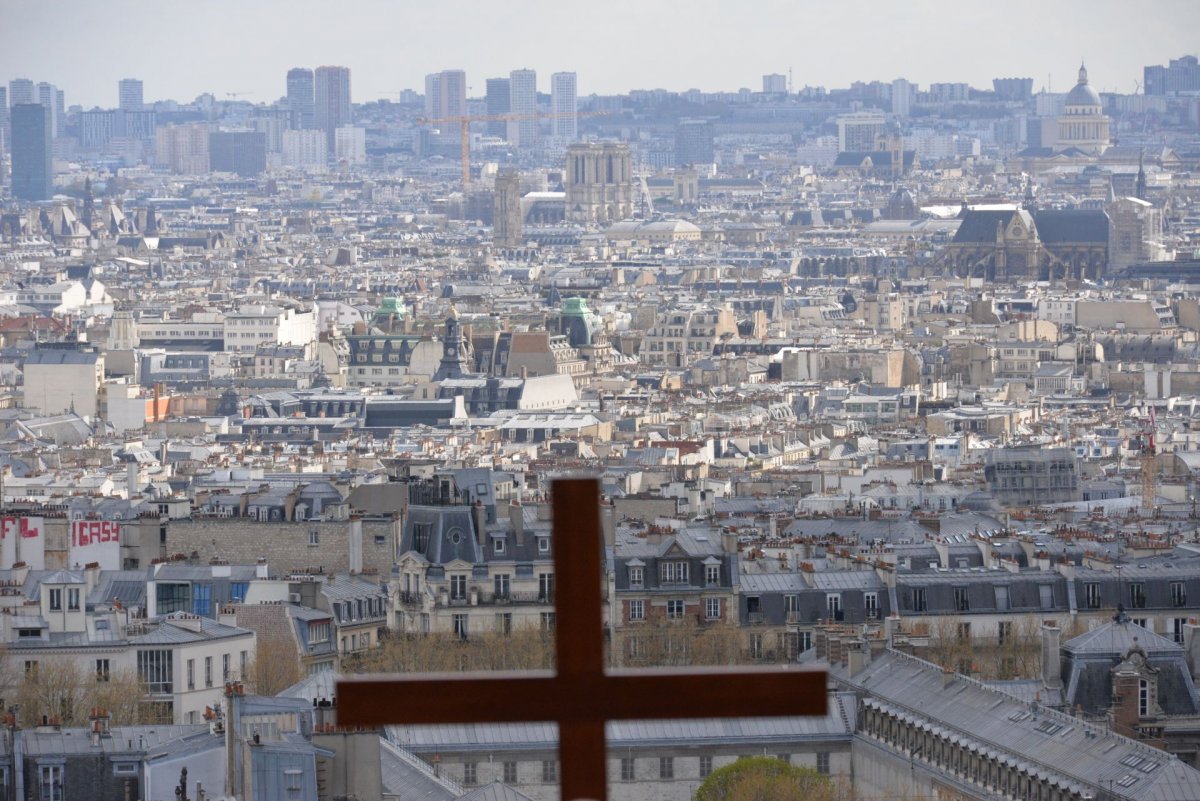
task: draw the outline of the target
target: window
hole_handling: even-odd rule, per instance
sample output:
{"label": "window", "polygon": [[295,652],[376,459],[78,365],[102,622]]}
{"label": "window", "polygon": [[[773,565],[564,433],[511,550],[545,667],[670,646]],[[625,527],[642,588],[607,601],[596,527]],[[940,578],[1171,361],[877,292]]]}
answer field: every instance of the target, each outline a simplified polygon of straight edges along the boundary
{"label": "window", "polygon": [[503,634],[510,634],[512,631],[512,613],[497,613],[496,618],[496,631]]}
{"label": "window", "polygon": [[1039,592],[1039,597],[1041,608],[1047,610],[1053,609],[1054,602],[1053,597],[1053,587],[1049,584],[1038,584]]}
{"label": "window", "polygon": [[308,628],[308,642],[310,645],[328,642],[330,639],[332,626],[330,621],[326,620],[322,621],[310,622]]}
{"label": "window", "polygon": [[106,682],[110,680],[111,672],[110,663],[110,659],[96,659],[95,664],[96,681],[101,682]]}
{"label": "window", "polygon": [[62,590],[58,588],[49,590],[49,607],[50,611],[62,611]]}
{"label": "window", "polygon": [[1185,587],[1184,583],[1180,581],[1170,583],[1170,590],[1172,606],[1177,607],[1182,607],[1186,606],[1187,602]]}
{"label": "window", "polygon": [[432,527],[432,523],[413,523],[413,549],[423,554],[428,549],[429,540]]}
{"label": "window", "polygon": [[466,595],[467,579],[466,575],[460,574],[450,576],[450,596],[451,600],[466,600]]}
{"label": "window", "polygon": [[553,631],[555,624],[555,612],[543,612],[540,617],[541,621],[541,628],[546,631]]}
{"label": "window", "polygon": [[309,537],[308,544],[311,548],[319,545],[319,532],[316,528],[309,530]]}
{"label": "window", "polygon": [[508,599],[510,592],[510,574],[498,574],[494,576],[494,591],[497,599]]}
{"label": "window", "polygon": [[864,608],[868,618],[874,618],[878,617],[878,595],[874,592],[868,592],[864,594]]}
{"label": "window", "polygon": [[302,788],[302,778],[303,774],[301,770],[297,769],[289,769],[283,771],[284,775],[284,786],[290,791],[297,791],[296,794],[289,793],[289,797],[298,797],[298,793]]}
{"label": "window", "polygon": [[207,617],[211,615],[211,594],[212,588],[210,583],[198,583],[193,585],[193,600],[192,613],[198,615]]}
{"label": "window", "polygon": [[173,653],[168,650],[138,650],[136,657],[137,667],[139,680],[147,686],[148,692],[169,694],[173,692]]}
{"label": "window", "polygon": [[64,765],[42,765],[40,769],[40,801],[63,801],[64,797],[63,779]]}
{"label": "window", "polygon": [[828,775],[830,772],[830,754],[827,752],[818,752],[816,755],[816,770],[820,773]]}
{"label": "window", "polygon": [[494,554],[505,554],[505,539],[502,537],[498,537],[494,539]]}
{"label": "window", "polygon": [[553,760],[542,760],[542,783],[552,783],[557,782],[557,761]]}
{"label": "window", "polygon": [[797,644],[799,652],[804,652],[812,648],[812,633],[809,631],[798,632],[798,640]]}
{"label": "window", "polygon": [[998,624],[998,644],[1002,646],[1011,640],[1012,622],[1008,621],[1000,621]]}
{"label": "window", "polygon": [[1100,585],[1097,583],[1087,583],[1085,586],[1085,596],[1087,609],[1099,609],[1101,606],[1101,598]]}
{"label": "window", "polygon": [[955,609],[958,611],[970,611],[969,591],[967,587],[954,587],[953,592]]}
{"label": "window", "polygon": [[541,573],[539,576],[539,601],[547,603],[554,601],[554,589],[553,574],[549,573]]}
{"label": "window", "polygon": [[635,777],[635,760],[631,757],[624,757],[620,759],[621,775],[621,781],[633,781]]}
{"label": "window", "polygon": [[195,680],[194,676],[195,672],[194,667],[195,667],[195,663],[194,659],[188,659],[186,662],[186,671],[187,689],[192,691],[195,687]]}
{"label": "window", "polygon": [[[958,639],[965,641],[969,641],[971,638],[971,622],[960,622],[957,627]],[[970,672],[968,671],[959,671],[962,672]]]}
{"label": "window", "polygon": [[1138,683],[1138,713],[1139,717],[1148,717],[1150,709],[1150,695],[1149,682],[1142,678]]}
{"label": "window", "polygon": [[660,565],[660,578],[662,584],[688,584],[688,562],[665,562]]}
{"label": "window", "polygon": [[1176,643],[1183,644],[1184,640],[1184,627],[1187,622],[1187,618],[1174,618],[1172,621],[1172,637]]}
{"label": "window", "polygon": [[629,610],[628,619],[631,621],[640,621],[645,619],[645,604],[644,600],[631,600],[629,603]]}
{"label": "window", "polygon": [[628,568],[629,584],[631,588],[642,588],[644,581],[644,569],[640,566],[632,566]]}
{"label": "window", "polygon": [[762,634],[750,634],[750,652],[751,658],[757,660],[763,658],[763,639]]}
{"label": "window", "polygon": [[917,587],[913,589],[913,612],[923,612],[927,611],[926,587]]}
{"label": "window", "polygon": [[213,685],[213,658],[210,656],[205,657],[205,686],[211,688]]}
{"label": "window", "polygon": [[683,617],[684,613],[684,600],[667,600],[667,615],[668,619],[679,619]]}
{"label": "window", "polygon": [[1007,585],[997,585],[994,587],[995,601],[995,606],[997,610],[1003,611],[1009,609],[1009,589]]}
{"label": "window", "polygon": [[504,761],[502,767],[503,782],[507,784],[516,784],[518,780],[517,762],[513,761]]}
{"label": "window", "polygon": [[550,550],[550,539],[547,537],[538,537],[538,550],[539,554],[548,554]]}
{"label": "window", "polygon": [[720,584],[720,565],[708,565],[705,570],[706,584],[708,586],[715,586]]}
{"label": "window", "polygon": [[466,762],[463,766],[463,784],[468,786],[477,784],[477,763],[473,762]]}
{"label": "window", "polygon": [[191,610],[190,585],[183,583],[157,583],[155,588],[156,606],[157,615],[164,615],[181,611],[187,612]]}
{"label": "window", "polygon": [[462,639],[466,639],[468,635],[468,615],[461,613],[453,615],[452,619],[453,631],[454,635]]}
{"label": "window", "polygon": [[1144,585],[1140,582],[1134,582],[1129,585],[1129,594],[1130,606],[1133,608],[1146,608],[1146,598],[1144,590]]}
{"label": "window", "polygon": [[674,768],[673,757],[660,757],[659,762],[659,775],[660,779],[668,780],[674,778]]}
{"label": "window", "polygon": [[776,755],[777,759],[785,763],[790,763],[790,754],[781,753]]}
{"label": "window", "polygon": [[833,593],[829,593],[826,597],[828,617],[832,620],[842,620],[841,598],[840,594]]}
{"label": "window", "polygon": [[249,582],[231,582],[230,587],[230,601],[234,603],[240,603],[245,600],[249,587]]}
{"label": "window", "polygon": [[80,611],[80,590],[77,588],[68,588],[68,611]]}
{"label": "window", "polygon": [[715,620],[721,617],[721,598],[705,598],[705,611],[706,619],[711,620]]}
{"label": "window", "polygon": [[710,756],[701,756],[699,759],[699,774],[700,778],[705,778],[711,774],[713,770],[713,758]]}
{"label": "window", "polygon": [[231,654],[225,653],[227,654],[222,655],[222,661],[223,681],[228,682],[231,678]]}

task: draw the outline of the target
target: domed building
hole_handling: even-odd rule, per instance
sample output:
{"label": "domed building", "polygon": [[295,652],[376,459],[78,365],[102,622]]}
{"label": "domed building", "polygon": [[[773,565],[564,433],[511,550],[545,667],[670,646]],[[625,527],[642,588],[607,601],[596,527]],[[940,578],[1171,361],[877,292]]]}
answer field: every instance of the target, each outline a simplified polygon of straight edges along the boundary
{"label": "domed building", "polygon": [[1086,67],[1081,64],[1076,85],[1067,95],[1063,114],[1058,119],[1057,150],[1073,148],[1095,155],[1100,155],[1110,145],[1110,118],[1103,113],[1103,105],[1099,94],[1089,85]]}

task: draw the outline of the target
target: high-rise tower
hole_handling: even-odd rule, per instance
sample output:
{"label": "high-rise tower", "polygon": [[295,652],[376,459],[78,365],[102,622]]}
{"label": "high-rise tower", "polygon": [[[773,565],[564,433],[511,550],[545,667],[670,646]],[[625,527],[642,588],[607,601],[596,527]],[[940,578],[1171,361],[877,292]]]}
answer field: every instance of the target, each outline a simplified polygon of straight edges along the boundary
{"label": "high-rise tower", "polygon": [[50,199],[52,192],[52,134],[50,108],[38,103],[15,104],[11,109],[11,123],[13,139],[12,152],[12,190],[15,197],[22,200],[37,201]]}
{"label": "high-rise tower", "polygon": [[142,111],[144,107],[143,82],[139,79],[127,78],[119,81],[118,90],[119,109],[123,111]]}
{"label": "high-rise tower", "polygon": [[425,89],[426,116],[431,119],[441,119],[467,116],[466,97],[466,76],[463,70],[445,70],[427,75]]}
{"label": "high-rise tower", "polygon": [[517,148],[532,148],[538,144],[538,133],[536,75],[535,70],[523,69],[510,72],[510,112],[520,118],[509,121],[507,138]]}
{"label": "high-rise tower", "polygon": [[288,106],[290,110],[290,125],[292,129],[301,130],[306,130],[315,128],[314,113],[314,77],[312,69],[298,67],[288,70],[286,81]]}
{"label": "high-rise tower", "polygon": [[558,144],[568,144],[578,139],[577,116],[577,81],[575,72],[562,72],[551,75],[551,103],[553,137]]}
{"label": "high-rise tower", "polygon": [[352,124],[350,74],[349,68],[337,66],[323,66],[317,68],[314,75],[314,111],[315,127],[325,132],[329,152],[334,152],[336,147],[336,128]]}

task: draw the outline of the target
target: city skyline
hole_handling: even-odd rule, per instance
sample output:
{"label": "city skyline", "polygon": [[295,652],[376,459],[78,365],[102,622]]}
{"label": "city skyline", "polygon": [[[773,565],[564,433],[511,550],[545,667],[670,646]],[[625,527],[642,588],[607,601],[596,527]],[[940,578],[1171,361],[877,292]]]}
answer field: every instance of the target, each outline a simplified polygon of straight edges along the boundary
{"label": "city skyline", "polygon": [[[525,66],[542,74],[544,84],[551,73],[571,71],[586,77],[587,94],[616,94],[638,89],[733,91],[745,87],[757,90],[763,74],[792,72],[794,89],[817,84],[831,89],[858,81],[905,79],[918,84],[954,81],[988,89],[992,77],[1033,77],[1035,89],[1069,89],[1080,58],[1086,61],[1098,90],[1132,93],[1145,65],[1196,51],[1190,32],[1200,21],[1200,5],[1178,0],[1151,3],[1156,13],[1139,15],[1139,36],[1131,37],[1123,20],[1128,6],[1115,0],[1046,4],[1019,1],[991,20],[986,31],[948,2],[917,2],[866,30],[860,24],[866,12],[878,19],[877,7],[851,2],[834,7],[765,2],[742,14],[719,2],[640,4],[619,0],[590,22],[588,40],[579,40],[574,10],[536,1],[521,14],[522,27],[505,36],[506,12],[453,2],[417,10],[378,2],[359,3],[354,14],[329,17],[316,2],[239,4],[223,0],[171,10],[171,35],[164,35],[143,0],[116,0],[102,8],[81,4],[66,16],[31,0],[17,0],[8,6],[0,39],[0,76],[46,81],[66,91],[68,105],[115,107],[118,80],[134,76],[144,81],[146,102],[171,98],[184,103],[207,91],[224,101],[230,93],[255,103],[272,102],[286,94],[285,73],[295,66],[345,65],[355,76],[355,102],[378,99],[406,88],[422,91],[425,74],[454,68],[466,71],[470,97],[483,97],[485,80]],[[83,70],[63,52],[86,52],[90,43],[122,38],[140,41],[138,47],[115,51]],[[47,49],[25,31],[54,29],[60,46]],[[663,35],[678,41],[671,58],[654,60],[643,55],[661,50]],[[218,39],[208,36],[213,18],[227,21]],[[206,68],[197,70],[195,57],[177,58],[200,47]],[[403,48],[394,46],[405,30],[414,32]],[[513,48],[514,39],[531,43],[528,49]],[[263,38],[261,32],[275,28],[282,35]]]}

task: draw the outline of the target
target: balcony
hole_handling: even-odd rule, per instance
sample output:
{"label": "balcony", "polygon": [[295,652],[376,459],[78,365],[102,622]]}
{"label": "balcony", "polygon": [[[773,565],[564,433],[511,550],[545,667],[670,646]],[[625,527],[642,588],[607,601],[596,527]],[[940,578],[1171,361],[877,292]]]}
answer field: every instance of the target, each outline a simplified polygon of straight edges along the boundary
{"label": "balcony", "polygon": [[479,604],[484,605],[540,604],[552,604],[554,600],[554,592],[546,593],[538,591],[511,591],[506,593],[484,592],[479,593]]}
{"label": "balcony", "polygon": [[422,603],[422,594],[417,592],[402,591],[397,594],[397,600],[401,605],[410,606],[420,606]]}
{"label": "balcony", "polygon": [[751,625],[760,625],[765,623],[765,614],[761,612],[749,612],[747,615],[747,622]]}
{"label": "balcony", "polygon": [[801,612],[797,610],[793,610],[791,611],[787,611],[786,616],[786,622],[789,624],[796,624],[801,622]]}

